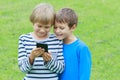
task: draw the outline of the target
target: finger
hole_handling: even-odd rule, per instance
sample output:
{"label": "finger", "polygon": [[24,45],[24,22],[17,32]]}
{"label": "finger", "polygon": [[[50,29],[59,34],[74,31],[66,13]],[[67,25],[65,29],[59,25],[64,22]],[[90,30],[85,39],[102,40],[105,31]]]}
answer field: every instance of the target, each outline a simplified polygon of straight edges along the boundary
{"label": "finger", "polygon": [[47,60],[51,60],[51,55],[50,54],[46,54],[47,56],[46,55],[47,59]]}
{"label": "finger", "polygon": [[49,54],[51,55],[51,52],[46,53]]}
{"label": "finger", "polygon": [[41,56],[43,57],[44,61],[48,61],[47,56],[45,53]]}
{"label": "finger", "polygon": [[44,49],[38,48],[37,47],[36,52],[37,52],[39,56],[43,55],[44,51]]}
{"label": "finger", "polygon": [[48,60],[48,58],[46,54],[44,57],[45,62],[49,61]]}

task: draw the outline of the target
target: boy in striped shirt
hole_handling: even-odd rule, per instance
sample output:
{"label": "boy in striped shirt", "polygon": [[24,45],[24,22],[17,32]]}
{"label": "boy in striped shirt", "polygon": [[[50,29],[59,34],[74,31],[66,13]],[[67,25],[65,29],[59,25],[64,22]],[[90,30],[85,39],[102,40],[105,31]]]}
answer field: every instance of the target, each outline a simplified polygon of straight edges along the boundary
{"label": "boy in striped shirt", "polygon": [[[30,21],[32,22],[33,26],[33,32],[32,32],[25,34],[21,35],[19,38],[18,56],[18,64],[21,71],[26,73],[26,77],[25,75],[24,80],[58,80],[58,74],[62,73],[64,69],[64,62],[62,48],[62,41],[57,39],[55,35],[54,34],[50,34],[50,29],[54,22],[54,11],[53,7],[50,4],[42,3],[38,5],[34,8],[34,9],[30,17]],[[48,44],[48,52],[44,52],[46,51],[42,48],[38,48],[36,47],[36,43]]]}

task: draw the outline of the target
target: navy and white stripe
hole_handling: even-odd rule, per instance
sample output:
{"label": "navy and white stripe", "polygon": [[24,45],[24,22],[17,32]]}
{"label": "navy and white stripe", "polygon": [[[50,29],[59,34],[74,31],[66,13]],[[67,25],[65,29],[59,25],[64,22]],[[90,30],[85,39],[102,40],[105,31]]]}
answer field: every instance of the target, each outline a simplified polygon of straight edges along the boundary
{"label": "navy and white stripe", "polygon": [[[63,55],[62,51],[63,53],[62,48],[63,48],[62,41],[58,40],[55,35],[51,34],[48,36],[50,37],[44,40],[40,41],[35,40],[32,36],[31,33],[29,33],[27,34],[22,35],[19,37],[19,41],[18,56],[18,64],[21,71],[26,73],[26,75],[24,79],[27,80],[58,80],[58,74],[62,73],[64,69],[64,62]],[[48,44],[48,51],[51,52],[52,56],[52,60],[51,60],[45,64],[43,59],[44,58],[40,57],[35,58],[33,65],[30,64],[29,60],[29,56],[33,48],[36,48],[36,44],[37,42],[42,43]]]}

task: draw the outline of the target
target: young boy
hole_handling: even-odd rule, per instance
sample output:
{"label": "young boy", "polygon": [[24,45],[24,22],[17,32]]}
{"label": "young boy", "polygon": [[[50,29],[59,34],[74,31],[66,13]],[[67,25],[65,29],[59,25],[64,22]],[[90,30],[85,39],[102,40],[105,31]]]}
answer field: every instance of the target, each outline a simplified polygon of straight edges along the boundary
{"label": "young boy", "polygon": [[[21,71],[26,73],[26,77],[25,75],[24,80],[58,80],[58,74],[62,73],[64,68],[64,63],[62,51],[62,41],[57,39],[55,35],[51,34],[49,34],[51,26],[53,25],[54,19],[54,10],[52,6],[48,4],[44,3],[40,3],[42,4],[37,5],[34,9],[30,17],[30,20],[33,24],[33,32],[27,33],[29,34],[24,34],[19,37],[19,41],[18,56],[18,64]],[[46,51],[42,48],[38,48],[36,47],[36,43],[48,44],[48,52],[44,52]]]}
{"label": "young boy", "polygon": [[78,18],[76,14],[72,9],[68,8],[64,8],[62,9],[56,13],[55,18],[55,22],[54,31],[58,39],[63,40],[63,52],[65,63],[65,69],[62,74],[61,76],[60,74],[60,80],[90,80],[91,64],[91,55],[89,50],[87,46],[82,41],[75,37],[75,34],[74,36],[73,32],[77,26]]}

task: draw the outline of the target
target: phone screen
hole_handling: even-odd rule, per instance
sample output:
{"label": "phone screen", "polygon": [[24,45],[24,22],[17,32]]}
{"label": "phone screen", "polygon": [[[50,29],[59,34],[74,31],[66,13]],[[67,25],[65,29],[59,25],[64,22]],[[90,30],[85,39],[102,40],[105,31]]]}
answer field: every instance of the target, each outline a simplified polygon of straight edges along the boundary
{"label": "phone screen", "polygon": [[40,47],[45,49],[45,52],[48,52],[48,46],[49,45],[45,44],[38,43],[36,44],[37,48]]}

